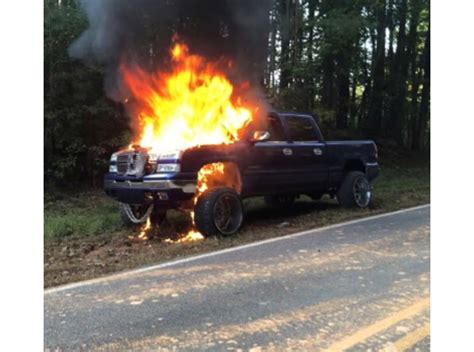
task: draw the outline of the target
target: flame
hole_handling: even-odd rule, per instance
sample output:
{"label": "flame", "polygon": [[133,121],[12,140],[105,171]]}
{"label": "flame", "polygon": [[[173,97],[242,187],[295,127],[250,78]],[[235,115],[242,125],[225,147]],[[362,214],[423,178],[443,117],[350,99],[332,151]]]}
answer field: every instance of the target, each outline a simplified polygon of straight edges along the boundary
{"label": "flame", "polygon": [[225,176],[224,170],[224,163],[214,163],[212,164],[208,164],[201,168],[198,174],[197,195],[194,199],[196,203],[199,196],[209,189],[210,185],[211,179],[222,178]]}
{"label": "flame", "polygon": [[165,242],[168,243],[183,243],[199,241],[204,239],[204,237],[202,234],[195,230],[190,230],[187,234],[183,235],[182,236],[182,237],[176,240],[166,239]]}
{"label": "flame", "polygon": [[[197,178],[198,180],[195,194],[193,198],[193,204],[196,205],[200,196],[210,188],[217,186],[224,186],[232,188],[240,192],[241,188],[241,182],[240,175],[234,164],[218,162],[218,163],[207,164],[200,169]],[[190,215],[193,228],[186,233],[178,235],[178,239],[174,240],[169,238],[163,241],[167,243],[182,243],[199,241],[205,238],[196,228],[194,217],[194,211],[190,211]],[[149,240],[148,232],[152,227],[150,217],[148,217],[146,223],[141,229],[137,239],[142,240]],[[129,237],[130,239],[134,239],[133,237]]]}
{"label": "flame", "polygon": [[[148,216],[148,217],[145,224],[140,231],[140,233],[137,237],[136,239],[142,240],[145,241],[149,239],[148,233],[149,231],[152,227],[150,216]],[[129,235],[129,239],[135,240],[135,238],[130,236]]]}
{"label": "flame", "polygon": [[[193,199],[193,203],[195,206],[199,198],[204,192],[210,188],[211,184],[214,180],[221,179],[225,178],[225,163],[214,163],[212,164],[208,164],[201,168],[198,174],[198,180],[197,184],[196,193]],[[175,243],[180,243],[199,240],[204,239],[203,235],[195,229],[194,210],[190,214],[193,227],[189,232],[183,235],[179,240],[175,241]]]}
{"label": "flame", "polygon": [[[175,43],[170,51],[171,67],[170,72],[159,72],[149,73],[137,66],[131,66],[121,65],[121,70],[124,81],[138,106],[139,137],[137,144],[156,153],[182,150],[192,147],[209,144],[229,144],[241,138],[241,131],[253,120],[253,115],[258,109],[244,106],[240,97],[236,95],[234,87],[224,74],[217,69],[218,64],[207,62],[203,57],[189,53],[189,48],[183,43]],[[242,90],[249,86],[244,84]]]}
{"label": "flame", "polygon": [[[169,52],[171,67],[168,71],[150,73],[137,66],[120,65],[123,80],[131,94],[132,100],[136,107],[139,130],[137,140],[129,145],[131,147],[137,144],[157,154],[182,150],[203,145],[218,144],[230,144],[240,139],[244,129],[253,119],[258,107],[245,106],[240,96],[236,95],[236,89],[222,72],[218,70],[218,64],[209,62],[199,55],[190,54],[188,46],[174,38],[175,42]],[[241,184],[240,179],[227,163],[216,163],[204,166],[198,173],[197,189],[193,201],[195,205],[202,194],[211,187],[218,185],[226,185],[240,191]],[[164,242],[177,243],[200,240],[204,238],[195,228],[194,212],[190,212],[193,228],[188,233],[182,234],[178,240],[168,239]],[[147,238],[147,232],[152,226],[149,218],[138,237],[143,240]],[[249,89],[249,84],[245,83],[236,88],[243,91]],[[229,61],[228,68],[233,67]]]}

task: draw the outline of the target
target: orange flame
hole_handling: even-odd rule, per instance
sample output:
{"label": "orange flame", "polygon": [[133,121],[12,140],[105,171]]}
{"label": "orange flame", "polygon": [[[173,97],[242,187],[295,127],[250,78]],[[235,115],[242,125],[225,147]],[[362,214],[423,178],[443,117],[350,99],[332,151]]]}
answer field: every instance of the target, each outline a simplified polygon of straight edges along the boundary
{"label": "orange flame", "polygon": [[156,153],[187,149],[191,147],[208,144],[229,144],[240,138],[241,131],[253,120],[252,108],[244,106],[240,97],[236,96],[233,86],[223,73],[217,69],[217,64],[210,63],[200,56],[190,54],[187,46],[182,43],[175,43],[170,51],[172,67],[171,71],[166,73],[161,72],[149,73],[136,66],[130,67],[122,65],[121,69],[124,81],[139,106],[138,118],[140,127],[138,144]]}
{"label": "orange flame", "polygon": [[[146,223],[142,228],[137,238],[140,240],[148,240],[148,233],[152,226],[150,216],[147,217]],[[130,237],[128,238],[133,239],[133,237]]]}
{"label": "orange flame", "polygon": [[[237,96],[234,87],[222,72],[218,71],[217,64],[207,62],[202,56],[189,54],[189,48],[183,43],[176,42],[170,50],[172,69],[168,72],[149,73],[137,66],[121,65],[122,76],[138,107],[138,141],[130,145],[138,144],[157,154],[181,150],[202,145],[219,144],[229,144],[241,138],[242,131],[253,119],[253,113],[257,112],[259,107],[244,106],[241,97]],[[224,183],[240,192],[240,179],[235,178],[235,172],[224,163],[217,163],[204,166],[198,174],[198,181],[196,193],[193,202],[197,203],[199,197],[209,188]],[[193,228],[177,240],[164,240],[171,243],[179,243],[199,240],[205,238],[195,229],[194,212],[190,212]],[[138,237],[146,240],[148,230],[152,227],[149,218]],[[244,91],[249,88],[249,84],[243,84],[238,87]]]}
{"label": "orange flame", "polygon": [[[214,163],[203,166],[198,173],[198,180],[197,184],[196,193],[193,199],[193,203],[195,206],[199,198],[205,191],[209,189],[211,185],[213,180],[219,179],[223,179],[225,177],[224,164],[222,163]],[[198,230],[192,229],[176,242],[179,243],[204,239],[204,237]],[[195,229],[194,211],[191,211],[191,218],[193,226]]]}

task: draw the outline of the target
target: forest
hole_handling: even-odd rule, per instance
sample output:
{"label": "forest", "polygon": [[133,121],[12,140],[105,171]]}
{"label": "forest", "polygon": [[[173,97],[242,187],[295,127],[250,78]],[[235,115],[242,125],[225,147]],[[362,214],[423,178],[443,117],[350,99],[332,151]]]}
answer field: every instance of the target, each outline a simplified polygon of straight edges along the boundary
{"label": "forest", "polygon": [[[312,113],[322,125],[326,134],[340,138],[372,138],[378,143],[393,145],[411,151],[430,150],[430,5],[428,0],[271,0],[265,26],[266,54],[262,63],[261,88],[273,109]],[[44,170],[46,188],[83,187],[100,187],[111,153],[127,144],[131,138],[129,119],[122,105],[108,98],[104,91],[106,68],[98,64],[90,65],[70,57],[68,50],[71,44],[88,26],[88,20],[79,2],[72,0],[45,0],[44,27]]]}

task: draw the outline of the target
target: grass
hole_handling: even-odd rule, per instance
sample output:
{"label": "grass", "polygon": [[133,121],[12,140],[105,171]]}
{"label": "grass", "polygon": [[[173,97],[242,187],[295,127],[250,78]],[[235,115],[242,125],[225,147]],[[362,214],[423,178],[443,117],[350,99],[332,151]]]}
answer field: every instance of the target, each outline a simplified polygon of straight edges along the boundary
{"label": "grass", "polygon": [[68,193],[46,194],[45,201],[44,234],[45,238],[45,286],[51,286],[94,277],[120,270],[171,259],[178,257],[220,249],[312,228],[319,227],[352,219],[428,203],[430,199],[430,175],[429,158],[425,155],[390,151],[381,154],[381,173],[374,183],[374,204],[368,209],[344,209],[339,207],[336,201],[326,198],[315,202],[303,196],[291,209],[273,209],[266,206],[261,198],[249,199],[244,202],[246,213],[245,225],[238,235],[227,238],[212,238],[197,242],[178,244],[164,242],[163,239],[173,237],[189,228],[189,218],[186,214],[170,212],[168,224],[161,228],[157,236],[146,242],[130,240],[129,236],[137,236],[136,232],[122,227],[118,213],[118,204],[104,195],[102,191],[91,191],[74,194]]}
{"label": "grass", "polygon": [[64,194],[59,199],[57,195],[49,195],[45,203],[44,230],[44,237],[46,241],[72,236],[91,236],[121,230],[122,224],[118,212],[117,204],[112,200],[106,197],[100,191],[90,192],[92,191],[81,194]]}

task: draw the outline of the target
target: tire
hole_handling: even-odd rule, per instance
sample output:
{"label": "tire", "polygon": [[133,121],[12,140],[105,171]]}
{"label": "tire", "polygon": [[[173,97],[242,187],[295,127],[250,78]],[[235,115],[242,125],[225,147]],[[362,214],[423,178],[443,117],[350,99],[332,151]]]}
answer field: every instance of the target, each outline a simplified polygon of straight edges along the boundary
{"label": "tire", "polygon": [[147,215],[148,211],[152,224],[157,225],[161,224],[165,220],[166,216],[166,210],[154,208],[150,210],[150,205],[140,205],[138,206],[121,203],[119,209],[121,219],[124,225],[128,227],[136,227],[140,226],[146,222],[148,217]]}
{"label": "tire", "polygon": [[265,196],[264,199],[265,203],[269,206],[279,208],[286,208],[291,207],[294,203],[296,199],[296,196],[292,195],[274,195],[270,196]]}
{"label": "tire", "polygon": [[337,193],[337,199],[340,205],[347,208],[365,208],[369,206],[372,200],[372,193],[370,184],[365,174],[359,171],[352,171],[347,173]]}
{"label": "tire", "polygon": [[195,224],[197,229],[203,236],[208,237],[218,235],[229,236],[235,234],[241,227],[243,220],[243,209],[241,200],[238,194],[232,188],[224,187],[216,187],[208,190],[199,197],[194,210],[195,218]]}

